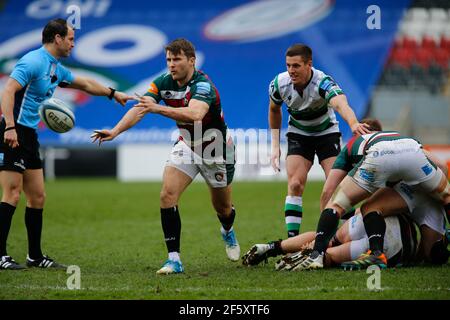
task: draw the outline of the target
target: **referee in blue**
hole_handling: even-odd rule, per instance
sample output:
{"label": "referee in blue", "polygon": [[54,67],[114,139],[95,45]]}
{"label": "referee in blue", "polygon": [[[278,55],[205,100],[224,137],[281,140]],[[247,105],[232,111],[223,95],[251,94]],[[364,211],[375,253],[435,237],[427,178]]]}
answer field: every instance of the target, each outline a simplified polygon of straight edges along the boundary
{"label": "referee in blue", "polygon": [[43,46],[24,55],[17,63],[6,84],[1,101],[1,109],[3,117],[0,123],[0,184],[3,192],[0,204],[0,269],[18,270],[26,268],[7,254],[7,239],[12,219],[22,191],[26,194],[26,200],[25,221],[28,239],[28,254],[26,260],[26,267],[51,268],[66,269],[66,267],[42,253],[41,246],[41,238],[45,193],[43,168],[39,153],[39,144],[36,130],[40,121],[38,110],[40,103],[52,96],[57,86],[78,89],[95,96],[105,96],[116,101],[123,106],[131,97],[112,88],[105,87],[92,79],[75,76],[58,61],[69,56],[74,46],[74,29],[63,19],[56,19],[49,22],[44,28],[42,34],[42,40]]}

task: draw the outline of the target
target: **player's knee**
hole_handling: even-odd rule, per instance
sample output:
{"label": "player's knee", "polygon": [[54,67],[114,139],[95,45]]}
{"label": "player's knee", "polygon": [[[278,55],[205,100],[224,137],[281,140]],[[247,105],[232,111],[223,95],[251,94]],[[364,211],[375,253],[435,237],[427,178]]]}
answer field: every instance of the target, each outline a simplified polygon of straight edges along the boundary
{"label": "player's knee", "polygon": [[177,202],[177,194],[171,190],[165,189],[163,189],[160,194],[160,199],[161,207],[162,207],[166,208],[175,206]]}
{"label": "player's knee", "polygon": [[304,183],[301,181],[297,179],[293,180],[288,183],[288,187],[291,194],[298,195],[304,194],[303,193],[304,189]]}
{"label": "player's knee", "polygon": [[360,213],[361,211],[362,216],[364,216],[371,212],[377,212],[382,215],[383,212],[385,211],[384,208],[379,205],[376,206],[371,204],[370,201],[362,204],[360,208]]}
{"label": "player's knee", "polygon": [[222,216],[226,216],[230,214],[232,210],[232,205],[227,203],[219,203],[215,202],[217,203],[213,203],[214,208],[218,214]]}
{"label": "player's knee", "polygon": [[45,203],[46,197],[46,193],[44,192],[38,192],[34,194],[28,199],[28,204],[33,208],[43,208]]}
{"label": "player's knee", "polygon": [[2,200],[4,202],[6,202],[15,206],[17,206],[18,203],[20,199],[21,190],[20,186],[16,185],[18,186],[12,186],[4,190]]}

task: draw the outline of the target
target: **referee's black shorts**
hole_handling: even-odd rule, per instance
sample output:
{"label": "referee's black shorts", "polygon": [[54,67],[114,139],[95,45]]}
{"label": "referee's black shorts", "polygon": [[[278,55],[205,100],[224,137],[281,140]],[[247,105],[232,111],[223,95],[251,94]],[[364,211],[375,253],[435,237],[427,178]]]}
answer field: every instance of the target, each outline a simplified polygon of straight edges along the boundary
{"label": "referee's black shorts", "polygon": [[292,155],[299,155],[314,163],[314,157],[316,153],[319,159],[319,163],[326,159],[332,157],[336,157],[340,153],[341,149],[341,133],[337,132],[324,135],[320,136],[306,136],[294,133],[290,132],[292,133],[287,133],[288,149],[287,156]]}
{"label": "referee's black shorts", "polygon": [[38,141],[38,137],[35,129],[24,126],[16,123],[15,126],[18,137],[19,146],[15,148],[10,147],[4,143],[5,123],[4,118],[0,123],[0,171],[13,171],[21,173],[28,169],[43,169],[42,162],[40,157],[39,150],[40,145]]}

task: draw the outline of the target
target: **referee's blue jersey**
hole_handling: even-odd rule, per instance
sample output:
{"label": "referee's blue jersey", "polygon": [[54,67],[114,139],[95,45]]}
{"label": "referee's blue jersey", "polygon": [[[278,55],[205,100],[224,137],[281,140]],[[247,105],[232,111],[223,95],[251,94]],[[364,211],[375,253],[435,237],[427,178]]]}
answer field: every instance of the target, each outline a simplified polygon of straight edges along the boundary
{"label": "referee's blue jersey", "polygon": [[40,103],[46,99],[51,98],[57,85],[64,86],[73,82],[74,78],[73,74],[66,68],[42,46],[41,48],[31,51],[25,55],[18,61],[11,74],[10,77],[16,80],[23,88],[15,94],[14,116],[16,123],[32,128],[37,129],[40,120],[38,111]]}

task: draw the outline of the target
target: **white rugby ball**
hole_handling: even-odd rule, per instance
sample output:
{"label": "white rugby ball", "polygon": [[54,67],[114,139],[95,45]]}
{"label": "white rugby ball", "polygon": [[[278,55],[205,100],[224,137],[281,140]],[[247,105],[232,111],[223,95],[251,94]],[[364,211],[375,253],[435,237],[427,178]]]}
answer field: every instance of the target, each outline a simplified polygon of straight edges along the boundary
{"label": "white rugby ball", "polygon": [[56,98],[49,98],[42,102],[39,108],[39,114],[42,121],[48,128],[58,133],[62,133],[70,131],[74,127],[75,123],[75,118],[74,114],[67,104],[61,100]]}

